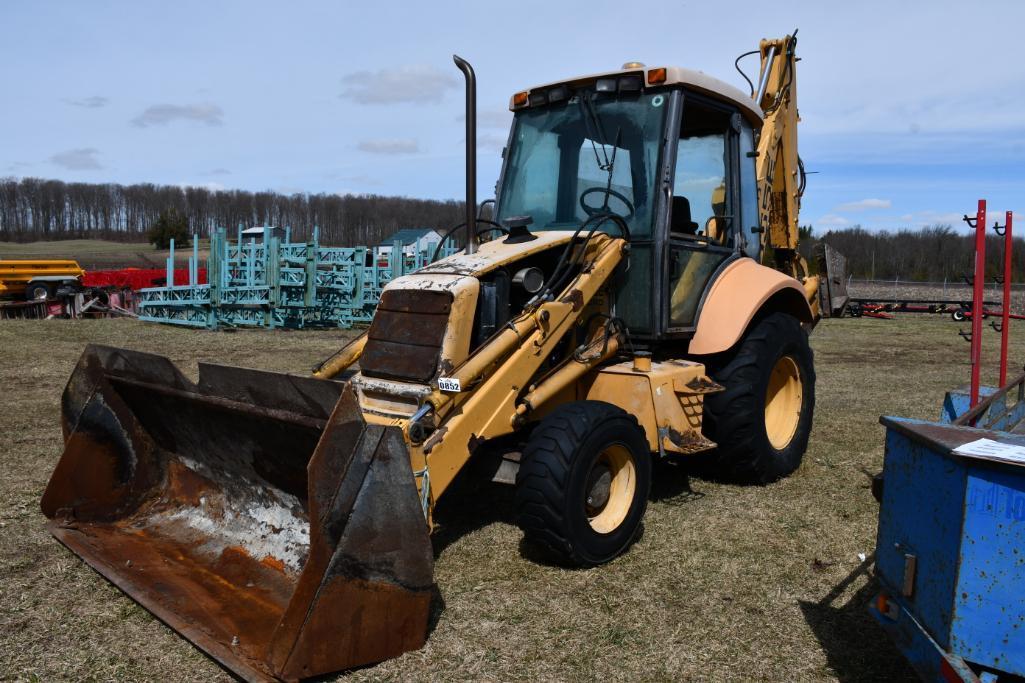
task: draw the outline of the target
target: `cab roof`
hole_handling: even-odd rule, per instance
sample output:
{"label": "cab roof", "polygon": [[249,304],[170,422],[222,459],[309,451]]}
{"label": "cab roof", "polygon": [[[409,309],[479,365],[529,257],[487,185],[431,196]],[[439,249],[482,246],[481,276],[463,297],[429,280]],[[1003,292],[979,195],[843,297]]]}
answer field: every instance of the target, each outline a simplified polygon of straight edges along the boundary
{"label": "cab roof", "polygon": [[[557,81],[534,87],[524,91],[528,95],[560,86],[580,87],[604,78],[616,78],[629,75],[641,75],[647,87],[683,86],[711,97],[715,99],[737,105],[741,111],[753,125],[760,126],[763,120],[763,113],[750,96],[734,86],[699,71],[678,67],[650,67],[642,66],[588,75]],[[651,83],[650,73],[657,70],[665,68],[665,80],[655,83]],[[515,112],[528,106],[515,104],[516,95],[510,98],[509,109]]]}

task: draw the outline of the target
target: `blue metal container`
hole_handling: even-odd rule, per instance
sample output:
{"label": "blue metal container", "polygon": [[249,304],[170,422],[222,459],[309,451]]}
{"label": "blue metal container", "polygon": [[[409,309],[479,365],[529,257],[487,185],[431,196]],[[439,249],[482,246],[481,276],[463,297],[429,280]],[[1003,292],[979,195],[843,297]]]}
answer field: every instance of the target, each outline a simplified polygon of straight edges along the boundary
{"label": "blue metal container", "polygon": [[1005,391],[988,390],[986,408],[976,419],[981,424],[998,429],[983,429],[954,424],[969,407],[962,390],[947,394],[940,423],[884,416],[880,421],[887,429],[883,484],[876,553],[876,569],[882,592],[870,609],[924,680],[996,680],[1007,675],[1025,676],[1025,466],[954,454],[954,449],[981,438],[1025,447],[1025,435],[1017,433],[1025,410],[1025,400],[1008,407]]}

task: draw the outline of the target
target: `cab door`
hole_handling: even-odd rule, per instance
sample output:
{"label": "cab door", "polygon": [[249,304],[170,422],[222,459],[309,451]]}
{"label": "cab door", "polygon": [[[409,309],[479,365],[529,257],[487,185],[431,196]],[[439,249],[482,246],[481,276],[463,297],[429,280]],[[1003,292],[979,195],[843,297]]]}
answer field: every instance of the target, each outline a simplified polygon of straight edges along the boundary
{"label": "cab door", "polygon": [[740,117],[731,107],[685,92],[683,105],[682,122],[676,142],[668,225],[667,255],[663,319],[667,322],[665,328],[670,337],[693,333],[701,301],[714,275],[738,253],[737,237],[739,186],[737,155],[739,147]]}

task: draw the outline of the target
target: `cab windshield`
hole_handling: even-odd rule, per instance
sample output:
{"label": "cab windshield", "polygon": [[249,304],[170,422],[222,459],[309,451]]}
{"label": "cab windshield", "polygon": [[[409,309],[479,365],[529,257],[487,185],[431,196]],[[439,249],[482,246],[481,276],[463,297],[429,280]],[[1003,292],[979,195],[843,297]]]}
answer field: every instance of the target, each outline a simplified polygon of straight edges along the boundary
{"label": "cab windshield", "polygon": [[[592,90],[578,90],[564,102],[522,110],[516,114],[497,214],[500,220],[527,214],[533,218],[532,230],[573,230],[595,212],[610,211],[624,217],[633,237],[651,237],[658,163],[668,96],[664,93],[597,93]],[[611,223],[603,228],[615,231]]]}

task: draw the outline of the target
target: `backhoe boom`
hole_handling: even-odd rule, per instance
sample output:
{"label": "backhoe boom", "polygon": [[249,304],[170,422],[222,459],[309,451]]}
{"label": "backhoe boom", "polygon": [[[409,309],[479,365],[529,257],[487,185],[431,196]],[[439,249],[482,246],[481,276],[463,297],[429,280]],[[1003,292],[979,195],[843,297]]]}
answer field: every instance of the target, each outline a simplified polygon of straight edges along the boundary
{"label": "backhoe boom", "polygon": [[803,169],[798,155],[797,124],[799,120],[796,95],[796,32],[781,39],[762,40],[760,44],[761,66],[758,91],[755,95],[756,101],[765,113],[761,134],[758,142],[756,171],[762,242],[762,263],[775,263],[775,268],[800,279],[805,273],[797,252],[800,202],[803,189]]}

